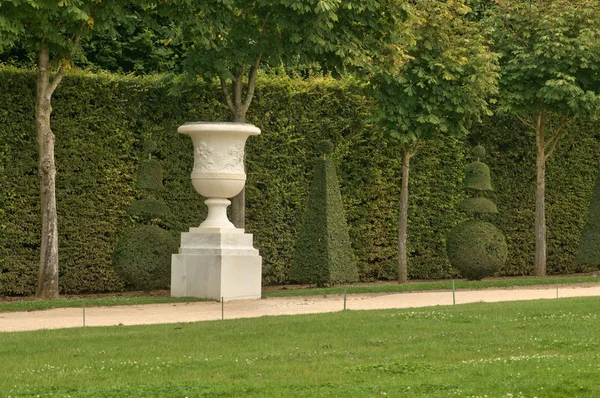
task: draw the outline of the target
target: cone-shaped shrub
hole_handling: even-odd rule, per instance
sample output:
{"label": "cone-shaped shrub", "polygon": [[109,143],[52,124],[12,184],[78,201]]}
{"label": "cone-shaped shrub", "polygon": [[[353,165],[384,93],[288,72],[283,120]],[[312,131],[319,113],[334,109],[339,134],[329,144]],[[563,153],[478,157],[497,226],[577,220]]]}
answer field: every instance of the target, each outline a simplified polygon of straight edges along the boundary
{"label": "cone-shaped shrub", "polygon": [[479,280],[494,273],[507,261],[507,247],[505,238],[502,232],[492,224],[481,219],[484,215],[498,212],[495,204],[489,199],[479,195],[492,189],[489,167],[478,160],[486,154],[484,148],[479,146],[473,149],[473,155],[477,160],[467,165],[465,173],[465,190],[477,196],[464,199],[460,205],[461,210],[473,216],[475,219],[458,224],[450,233],[447,242],[447,255],[452,265],[460,272],[462,276],[470,280]]}
{"label": "cone-shaped shrub", "polygon": [[600,173],[598,173],[592,195],[587,214],[586,222],[582,230],[580,244],[576,259],[577,263],[587,267],[600,268]]}
{"label": "cone-shaped shrub", "polygon": [[298,282],[320,285],[353,282],[358,281],[358,273],[351,244],[336,173],[335,167],[331,161],[326,159],[326,154],[333,149],[331,143],[320,142],[318,148],[323,155],[323,159],[318,160],[315,169],[301,229],[297,239],[294,260],[292,266],[293,278]]}

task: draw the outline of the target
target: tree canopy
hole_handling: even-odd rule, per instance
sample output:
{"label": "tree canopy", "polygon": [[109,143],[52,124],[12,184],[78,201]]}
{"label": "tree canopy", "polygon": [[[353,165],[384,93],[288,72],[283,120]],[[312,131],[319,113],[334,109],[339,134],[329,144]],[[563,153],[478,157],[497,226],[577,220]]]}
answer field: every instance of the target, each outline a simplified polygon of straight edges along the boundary
{"label": "tree canopy", "polygon": [[372,93],[377,102],[374,118],[392,140],[402,144],[414,144],[417,140],[434,138],[437,133],[458,134],[466,132],[466,128],[473,119],[478,120],[483,114],[491,115],[488,98],[495,93],[498,75],[497,56],[490,51],[483,36],[472,22],[465,17],[471,10],[460,1],[441,2],[433,0],[420,1],[415,8],[411,31],[414,41],[407,49],[408,61],[395,70],[380,70],[377,64],[370,80]]}

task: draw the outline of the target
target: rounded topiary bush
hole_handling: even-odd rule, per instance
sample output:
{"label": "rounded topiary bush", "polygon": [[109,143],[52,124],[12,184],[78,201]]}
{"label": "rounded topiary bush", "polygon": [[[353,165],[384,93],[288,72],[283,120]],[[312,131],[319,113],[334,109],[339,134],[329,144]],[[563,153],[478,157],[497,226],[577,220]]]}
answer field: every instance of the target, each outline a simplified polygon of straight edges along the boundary
{"label": "rounded topiary bush", "polygon": [[334,146],[332,142],[328,140],[322,140],[317,143],[316,148],[319,153],[325,155],[329,154],[334,151]]}
{"label": "rounded topiary bush", "polygon": [[151,220],[158,219],[165,220],[172,216],[172,213],[166,204],[154,198],[146,198],[133,202],[127,211],[128,215],[135,218],[144,223],[150,223]]}
{"label": "rounded topiary bush", "polygon": [[507,257],[507,245],[504,235],[497,227],[490,223],[477,220],[471,220],[457,225],[450,233],[447,243],[447,253],[450,261],[455,268],[460,272],[462,276],[470,280],[480,280],[495,273],[506,261]]}
{"label": "rounded topiary bush", "polygon": [[467,213],[474,213],[478,214],[489,213],[498,213],[496,205],[490,200],[484,197],[475,197],[471,198],[465,198],[459,205],[459,209]]}
{"label": "rounded topiary bush", "polygon": [[472,156],[478,160],[478,161],[486,156],[486,151],[484,147],[480,145],[477,146],[472,149]]}
{"label": "rounded topiary bush", "polygon": [[143,142],[143,151],[147,153],[151,153],[155,151],[157,149],[157,145],[156,141],[150,140]]}
{"label": "rounded topiary bush", "polygon": [[127,288],[135,290],[169,289],[170,283],[171,254],[178,252],[178,245],[175,239],[166,231],[154,225],[144,225],[128,231],[119,241],[115,249],[113,261],[114,268],[125,284]]}

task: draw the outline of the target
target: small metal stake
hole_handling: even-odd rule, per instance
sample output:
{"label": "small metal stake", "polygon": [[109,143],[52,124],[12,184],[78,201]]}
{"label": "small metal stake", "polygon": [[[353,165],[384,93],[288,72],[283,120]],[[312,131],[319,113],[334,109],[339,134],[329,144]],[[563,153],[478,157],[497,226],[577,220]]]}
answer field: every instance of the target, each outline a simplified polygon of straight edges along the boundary
{"label": "small metal stake", "polygon": [[452,291],[453,301],[453,305],[455,305],[456,304],[455,299],[455,282],[456,281],[452,280]]}
{"label": "small metal stake", "polygon": [[222,320],[224,320],[224,301],[223,296],[221,301],[222,305]]}
{"label": "small metal stake", "polygon": [[82,301],[83,306],[82,308],[83,312],[82,316],[83,314],[83,327],[87,326],[86,325],[85,316],[86,318],[85,309],[85,301],[83,298]]}
{"label": "small metal stake", "polygon": [[346,310],[346,299],[347,291],[347,287],[345,287],[344,294],[344,310]]}
{"label": "small metal stake", "polygon": [[559,296],[559,292],[558,291],[559,287],[558,280],[556,282],[556,297],[558,300]]}

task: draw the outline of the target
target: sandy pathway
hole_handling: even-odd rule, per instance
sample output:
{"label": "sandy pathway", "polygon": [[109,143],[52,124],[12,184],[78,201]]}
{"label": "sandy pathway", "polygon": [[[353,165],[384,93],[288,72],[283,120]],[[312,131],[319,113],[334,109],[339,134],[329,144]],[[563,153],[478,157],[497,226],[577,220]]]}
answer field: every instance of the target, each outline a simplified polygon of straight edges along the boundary
{"label": "sandy pathway", "polygon": [[[198,302],[194,303],[160,304],[134,306],[100,307],[85,308],[85,326],[131,325],[205,321],[221,319],[221,303],[213,302]],[[334,312],[342,310],[344,305],[343,296],[334,295],[328,296],[269,298],[258,300],[224,302],[224,319],[259,317],[264,316]],[[65,308],[41,311],[5,313],[0,313],[0,332],[79,327],[83,325],[83,308]],[[410,308],[453,304],[452,291],[447,291],[385,294],[366,294],[348,295],[346,305],[347,309],[354,310],[397,308]],[[460,290],[456,292],[456,304],[479,302],[491,302],[542,299],[552,299],[557,297],[557,286],[516,289]],[[558,297],[600,296],[600,284],[582,286],[561,285],[558,290]]]}

